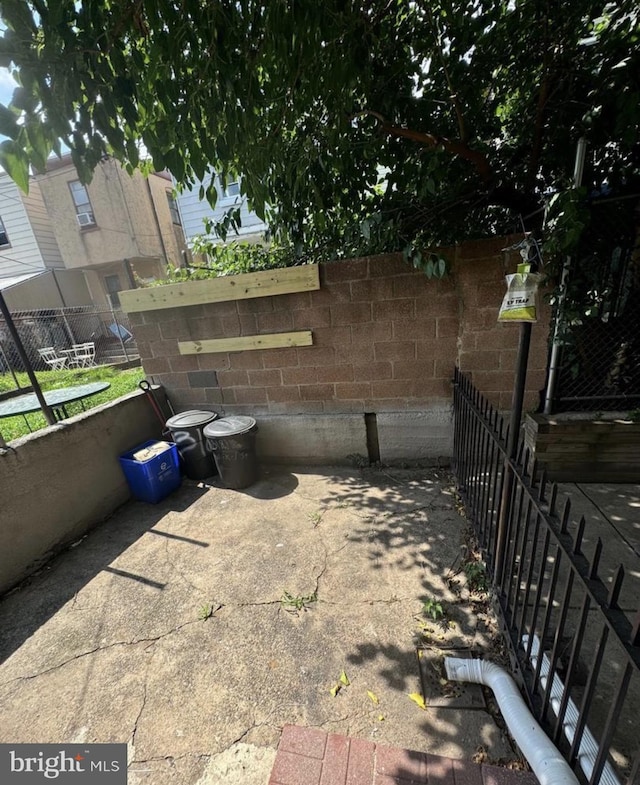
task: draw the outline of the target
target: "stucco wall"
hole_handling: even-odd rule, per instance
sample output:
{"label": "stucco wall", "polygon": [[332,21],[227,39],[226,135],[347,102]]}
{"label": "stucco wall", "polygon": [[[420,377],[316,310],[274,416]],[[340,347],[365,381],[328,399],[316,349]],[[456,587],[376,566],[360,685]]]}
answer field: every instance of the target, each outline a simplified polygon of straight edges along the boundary
{"label": "stucco wall", "polygon": [[117,459],[119,455],[142,441],[160,436],[158,421],[143,393],[135,392],[129,395],[12,442],[10,448],[0,452],[0,593],[4,592],[46,560],[55,549],[78,538],[91,527],[108,516],[131,496]]}
{"label": "stucco wall", "polygon": [[[306,433],[307,461],[344,460],[349,453],[362,452],[363,442],[388,463],[408,459],[431,460],[451,455],[451,381],[455,364],[470,373],[476,386],[500,409],[509,409],[519,326],[497,323],[498,310],[505,290],[504,275],[514,270],[520,256],[502,253],[511,238],[497,238],[441,250],[451,263],[451,275],[443,281],[430,280],[406,264],[399,253],[320,265],[320,291],[135,313],[130,316],[145,372],[164,385],[177,409],[206,408],[223,414],[246,413],[255,416],[262,428],[258,444],[264,458],[301,460],[299,444],[263,436],[297,428]],[[180,356],[178,341],[311,329],[314,346],[281,349]],[[545,377],[548,313],[544,308],[540,323],[534,327],[525,407],[535,407]],[[331,454],[325,434],[333,427],[335,453]]]}

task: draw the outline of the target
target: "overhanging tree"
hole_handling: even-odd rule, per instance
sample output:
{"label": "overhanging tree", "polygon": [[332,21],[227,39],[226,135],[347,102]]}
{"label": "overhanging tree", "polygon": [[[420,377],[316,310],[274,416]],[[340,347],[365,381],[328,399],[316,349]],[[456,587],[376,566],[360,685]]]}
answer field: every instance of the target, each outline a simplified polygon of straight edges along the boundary
{"label": "overhanging tree", "polygon": [[59,150],[60,139],[69,147],[81,177],[87,179],[105,154],[113,154],[131,169],[140,166],[142,146],[157,169],[168,167],[180,183],[203,177],[209,165],[225,177],[239,172],[252,208],[271,221],[277,233],[301,247],[344,253],[401,248],[428,242],[457,240],[503,228],[507,219],[534,211],[548,191],[568,183],[576,139],[585,134],[592,152],[588,178],[593,184],[629,182],[639,175],[640,70],[637,2],[482,1],[328,0],[3,0],[0,6],[6,29],[0,40],[0,65],[11,68],[20,85],[9,107],[0,107],[0,131],[10,138],[0,146],[0,162],[24,188],[29,164],[41,170],[51,150]]}

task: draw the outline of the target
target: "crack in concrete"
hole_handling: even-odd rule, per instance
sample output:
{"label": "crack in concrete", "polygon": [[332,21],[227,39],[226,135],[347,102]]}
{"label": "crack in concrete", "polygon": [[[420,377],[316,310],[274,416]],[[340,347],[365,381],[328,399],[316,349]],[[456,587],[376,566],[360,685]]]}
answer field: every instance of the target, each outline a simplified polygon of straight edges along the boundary
{"label": "crack in concrete", "polygon": [[129,641],[116,641],[108,644],[95,647],[87,651],[81,652],[73,656],[62,662],[34,674],[23,675],[7,681],[0,684],[1,688],[15,683],[34,679],[60,669],[73,662],[94,654],[101,651],[106,651],[110,649],[122,646],[136,646],[143,643],[154,644],[160,640],[176,633],[184,628],[193,624],[202,623],[201,619],[195,619],[186,622],[158,635],[147,638],[142,638]]}

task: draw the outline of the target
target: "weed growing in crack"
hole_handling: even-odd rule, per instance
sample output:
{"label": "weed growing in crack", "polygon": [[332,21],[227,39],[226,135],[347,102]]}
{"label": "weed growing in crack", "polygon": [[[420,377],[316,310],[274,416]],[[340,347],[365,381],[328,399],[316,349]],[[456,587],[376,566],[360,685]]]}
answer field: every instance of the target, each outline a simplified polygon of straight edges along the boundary
{"label": "weed growing in crack", "polygon": [[463,565],[463,569],[470,592],[485,593],[488,589],[488,584],[485,564],[481,561],[469,561]]}
{"label": "weed growing in crack", "polygon": [[319,525],[322,519],[323,515],[323,511],[319,510],[307,514],[307,518],[312,522],[314,529]]}
{"label": "weed growing in crack", "polygon": [[444,619],[445,613],[441,602],[437,598],[433,597],[426,601],[423,606],[423,613],[426,615],[431,617],[434,621],[438,621]]}
{"label": "weed growing in crack", "polygon": [[205,621],[213,616],[214,610],[214,606],[210,603],[205,603],[199,608],[198,613],[198,619]]}
{"label": "weed growing in crack", "polygon": [[301,611],[306,611],[311,604],[317,602],[317,591],[307,595],[293,595],[285,590],[280,601],[282,608],[288,612],[297,614]]}

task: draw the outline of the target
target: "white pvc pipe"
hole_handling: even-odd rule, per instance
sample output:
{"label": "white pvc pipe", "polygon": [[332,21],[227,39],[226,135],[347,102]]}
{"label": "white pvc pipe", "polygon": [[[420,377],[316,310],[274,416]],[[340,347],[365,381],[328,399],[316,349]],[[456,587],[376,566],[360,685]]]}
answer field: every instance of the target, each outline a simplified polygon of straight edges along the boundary
{"label": "white pvc pipe", "polygon": [[570,767],[533,717],[530,712],[511,676],[502,668],[494,663],[477,659],[465,659],[445,657],[445,666],[447,678],[454,681],[466,681],[485,685],[493,691],[506,724],[541,785],[579,785],[578,780]]}

